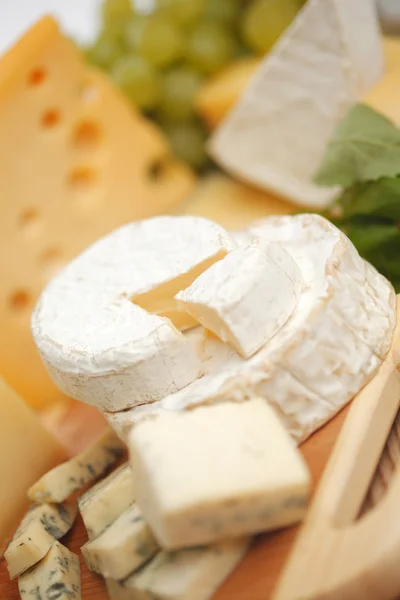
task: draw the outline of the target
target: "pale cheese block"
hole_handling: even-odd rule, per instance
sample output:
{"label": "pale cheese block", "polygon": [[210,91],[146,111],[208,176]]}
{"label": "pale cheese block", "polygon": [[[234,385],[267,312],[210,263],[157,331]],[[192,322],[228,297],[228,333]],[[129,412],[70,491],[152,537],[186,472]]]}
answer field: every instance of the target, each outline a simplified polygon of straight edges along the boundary
{"label": "pale cheese block", "polygon": [[[0,60],[0,229],[0,251],[7,259],[2,262],[0,294],[0,319],[2,334],[0,353],[0,371],[6,380],[32,404],[38,405],[60,398],[60,394],[49,377],[39,358],[29,330],[30,315],[36,300],[46,284],[61,267],[101,236],[130,221],[168,212],[177,208],[194,186],[195,177],[187,167],[173,158],[165,138],[155,124],[143,118],[106,75],[89,67],[76,45],[62,36],[55,22],[49,18],[43,18]],[[25,375],[21,378],[21,364]]]}
{"label": "pale cheese block", "polygon": [[170,550],[218,542],[225,539],[249,535],[285,526],[300,521],[305,513],[310,485],[310,476],[305,462],[276,414],[264,399],[257,398],[242,403],[226,402],[185,412],[165,414],[138,424],[131,432],[129,445],[131,461],[136,478],[138,504],[161,546]]}
{"label": "pale cheese block", "polygon": [[[61,390],[70,396],[104,410],[113,411],[123,410],[135,405],[158,400],[184,387],[203,374],[201,360],[195,348],[167,317],[176,293],[189,285],[203,271],[226,255],[236,244],[223,228],[204,218],[186,217],[159,217],[132,223],[116,230],[95,243],[73,261],[50,283],[42,294],[32,316],[32,332],[42,358],[53,379]],[[167,316],[159,316],[165,307]],[[136,305],[137,299],[146,309]]]}
{"label": "pale cheese block", "polygon": [[176,295],[180,310],[189,312],[193,318],[215,334],[221,341],[228,343],[244,358],[250,357],[272,338],[290,317],[296,305],[302,289],[302,277],[299,268],[291,256],[277,243],[266,242],[259,237],[248,245],[244,245],[232,251],[223,259],[216,263],[196,279],[190,286]]}
{"label": "pale cheese block", "polygon": [[279,242],[299,266],[305,286],[292,316],[276,335],[250,359],[244,360],[233,353],[226,354],[226,345],[212,339],[211,356],[219,368],[159,402],[121,413],[111,423],[124,436],[135,423],[151,415],[166,411],[183,410],[201,404],[229,400],[241,401],[256,396],[266,398],[280,415],[289,432],[300,443],[335,415],[373,376],[389,350],[395,325],[395,295],[392,285],[369,264],[362,259],[349,239],[326,219],[316,215],[297,215],[284,217],[272,217],[256,223],[247,232],[246,237],[262,237],[271,242]]}
{"label": "pale cheese block", "polygon": [[71,552],[59,542],[55,542],[44,558],[35,566],[23,574],[18,579],[18,586],[20,595],[22,600],[63,600],[81,600],[81,582],[79,557],[75,554]]}
{"label": "pale cheese block", "polygon": [[62,502],[73,494],[98,478],[123,457],[126,450],[125,446],[113,431],[107,430],[103,435],[85,450],[73,458],[54,468],[39,479],[28,491],[28,497],[35,502]]}
{"label": "pale cheese block", "polygon": [[18,576],[41,560],[47,553],[56,540],[61,538],[71,529],[77,514],[77,507],[71,503],[51,504],[33,505],[25,516],[7,548],[4,555],[9,573],[11,578]]}
{"label": "pale cheese block", "polygon": [[316,186],[312,180],[321,162],[328,142],[338,124],[352,105],[361,99],[383,74],[384,65],[382,44],[374,0],[309,0],[258,69],[236,105],[213,135],[209,147],[211,155],[219,164],[238,177],[271,191],[301,205],[318,208],[330,203],[337,191]]}
{"label": "pale cheese block", "polygon": [[137,573],[122,581],[107,580],[107,588],[111,600],[210,600],[222,583],[234,569],[244,556],[249,546],[249,539],[240,539],[208,547],[199,547],[173,552],[161,551],[151,562],[140,569]]}
{"label": "pale cheese block", "polygon": [[155,555],[159,548],[158,544],[150,528],[143,518],[141,510],[136,504],[133,504],[123,513],[101,534],[95,539],[88,541],[81,549],[84,558],[88,568],[108,578],[119,580],[124,579]]}
{"label": "pale cheese block", "polygon": [[99,482],[78,499],[78,507],[88,534],[89,539],[93,539],[97,537],[119,517],[135,501],[135,491],[134,478],[130,464],[124,464],[104,479]]}
{"label": "pale cheese block", "polygon": [[56,440],[41,424],[37,416],[16,393],[0,377],[0,478],[3,483],[0,487],[0,559],[3,553],[5,546],[28,504],[26,494],[29,487],[47,471],[62,461],[66,459],[66,452]]}

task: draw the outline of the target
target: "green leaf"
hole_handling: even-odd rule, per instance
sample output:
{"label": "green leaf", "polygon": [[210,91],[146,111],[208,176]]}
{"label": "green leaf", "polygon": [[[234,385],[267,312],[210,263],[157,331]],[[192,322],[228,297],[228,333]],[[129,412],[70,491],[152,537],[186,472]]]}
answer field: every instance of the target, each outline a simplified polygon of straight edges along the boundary
{"label": "green leaf", "polygon": [[328,144],[322,164],[315,177],[315,182],[320,185],[329,187],[338,185],[347,188],[357,183],[376,180],[385,177],[397,177],[400,173],[400,132],[391,121],[371,108],[363,104],[356,104],[347,114],[343,121],[339,124],[331,140]]}
{"label": "green leaf", "polygon": [[400,178],[385,178],[376,181],[367,183],[358,183],[345,190],[335,205],[341,208],[341,219],[345,220],[356,215],[368,215],[400,222]]}

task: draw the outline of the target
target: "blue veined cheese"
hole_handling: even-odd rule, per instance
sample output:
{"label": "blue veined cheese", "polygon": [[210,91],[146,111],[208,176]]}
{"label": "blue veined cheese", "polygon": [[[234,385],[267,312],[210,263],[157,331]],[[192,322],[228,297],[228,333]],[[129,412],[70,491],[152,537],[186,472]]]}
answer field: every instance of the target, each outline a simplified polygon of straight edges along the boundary
{"label": "blue veined cheese", "polygon": [[305,6],[260,66],[236,105],[216,131],[210,143],[210,151],[215,161],[237,176],[285,197],[301,205],[319,208],[329,204],[337,190],[318,187],[313,182],[313,178],[322,160],[326,146],[336,127],[351,106],[362,98],[383,75],[384,63],[381,37],[375,0],[308,0]]}
{"label": "blue veined cheese", "polygon": [[198,547],[172,552],[162,551],[147,565],[143,567],[135,574],[123,581],[107,580],[107,587],[111,600],[210,600],[223,582],[245,555],[249,545],[249,539],[239,539],[213,546],[205,547]]}
{"label": "blue veined cheese", "polygon": [[28,497],[34,502],[61,502],[103,474],[123,457],[127,448],[113,431],[107,430],[103,435],[84,451],[68,461],[54,468],[37,481],[28,491]]}
{"label": "blue veined cheese", "polygon": [[[189,285],[201,272],[226,255],[236,244],[222,227],[202,217],[155,217],[128,224],[99,240],[68,265],[46,288],[39,299],[32,316],[32,333],[42,358],[51,376],[60,389],[68,395],[103,410],[114,411],[123,410],[142,403],[152,402],[184,387],[203,374],[201,360],[192,344],[173,323],[173,319],[185,318],[176,308],[175,294]],[[185,328],[188,324],[176,324]]]}
{"label": "blue veined cheese", "polygon": [[145,521],[138,506],[134,504],[122,514],[101,534],[95,539],[88,541],[81,549],[83,555],[88,568],[108,578],[119,580],[123,579],[151,558],[158,550],[159,546],[150,528]]}
{"label": "blue veined cheese", "polygon": [[81,600],[81,588],[80,565],[78,556],[71,552],[59,542],[55,542],[47,554],[38,564],[18,578],[18,586],[20,595],[22,600]]}
{"label": "blue veined cheese", "polygon": [[260,238],[255,238],[249,245],[241,246],[213,265],[203,273],[187,288],[176,295],[180,310],[185,311],[224,342],[229,344],[244,358],[250,357],[271,339],[287,321],[293,312],[302,289],[302,279],[299,267],[293,259],[279,243],[270,243]]}
{"label": "blue veined cheese", "polygon": [[134,478],[131,467],[126,463],[90,489],[82,496],[78,500],[78,506],[90,540],[97,537],[121,515],[135,501],[135,491]]}
{"label": "blue veined cheese", "polygon": [[259,398],[240,403],[228,402],[177,413],[163,414],[140,423],[132,430],[130,438],[130,455],[136,478],[138,504],[161,546],[170,550],[213,543],[230,538],[254,534],[291,524],[300,520],[305,513],[310,485],[310,476],[305,462],[275,413],[265,400]]}
{"label": "blue veined cheese", "polygon": [[62,504],[43,504],[31,507],[18,528],[4,554],[8,570],[11,578],[16,577],[37,563],[44,557],[56,540],[63,537],[71,528],[77,515],[77,507],[71,503]]}
{"label": "blue veined cheese", "polygon": [[208,340],[206,346],[215,360],[218,355],[222,357],[217,370],[190,384],[185,388],[156,403],[121,413],[109,421],[123,436],[136,423],[152,414],[190,409],[198,405],[230,400],[241,401],[257,396],[264,398],[274,407],[291,435],[300,443],[335,415],[373,377],[390,348],[396,320],[395,292],[389,281],[361,258],[351,241],[329,221],[317,215],[305,215],[268,218],[253,224],[248,235],[260,237],[270,242],[279,242],[299,266],[304,284],[296,306],[290,318],[272,338],[255,354],[248,359],[242,359],[235,353],[226,356],[227,345],[215,340]]}

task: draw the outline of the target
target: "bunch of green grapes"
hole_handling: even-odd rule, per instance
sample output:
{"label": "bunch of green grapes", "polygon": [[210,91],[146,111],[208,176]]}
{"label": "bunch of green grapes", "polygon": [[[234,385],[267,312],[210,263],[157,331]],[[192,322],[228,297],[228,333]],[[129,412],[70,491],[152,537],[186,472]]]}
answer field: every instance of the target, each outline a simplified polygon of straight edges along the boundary
{"label": "bunch of green grapes", "polygon": [[175,153],[197,170],[203,169],[208,163],[205,151],[206,131],[195,110],[194,98],[206,79],[221,69],[236,57],[246,54],[265,54],[272,46],[297,13],[305,0],[155,0],[151,11],[144,12],[141,0],[104,0],[102,8],[102,30],[95,43],[87,51],[88,60],[108,72],[117,84],[138,108],[155,120],[165,132]]}

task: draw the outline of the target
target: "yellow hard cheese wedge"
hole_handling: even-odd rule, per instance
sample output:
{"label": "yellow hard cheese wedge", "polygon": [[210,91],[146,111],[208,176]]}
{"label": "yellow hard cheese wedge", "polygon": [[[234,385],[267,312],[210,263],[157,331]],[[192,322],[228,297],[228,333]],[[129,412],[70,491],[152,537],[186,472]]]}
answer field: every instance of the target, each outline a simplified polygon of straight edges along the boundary
{"label": "yellow hard cheese wedge", "polygon": [[65,451],[51,435],[44,429],[34,413],[14,391],[0,378],[0,476],[2,484],[0,486],[0,558],[8,538],[11,534],[27,505],[27,498],[26,493],[30,485],[45,472],[60,462],[65,459]]}
{"label": "yellow hard cheese wedge", "polygon": [[0,61],[0,250],[3,256],[0,291],[0,320],[2,335],[0,354],[0,373],[32,404],[41,405],[59,395],[42,365],[31,338],[29,324],[31,310],[36,299],[46,283],[58,269],[95,240],[116,227],[132,220],[167,212],[177,207],[191,190],[194,180],[193,174],[171,157],[168,145],[157,128],[141,116],[103,74],[89,68],[73,43],[63,37],[53,19],[45,18],[36,24]]}

